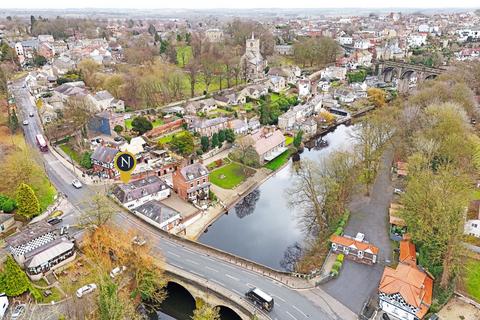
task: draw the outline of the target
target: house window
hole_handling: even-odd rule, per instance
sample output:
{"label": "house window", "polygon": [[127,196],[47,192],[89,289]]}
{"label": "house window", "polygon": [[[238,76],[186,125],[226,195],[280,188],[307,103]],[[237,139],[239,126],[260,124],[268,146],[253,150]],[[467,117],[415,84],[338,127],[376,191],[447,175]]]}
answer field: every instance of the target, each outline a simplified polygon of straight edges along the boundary
{"label": "house window", "polygon": [[363,251],[358,251],[357,255],[359,256],[357,257],[361,259],[362,257],[363,259],[364,253]]}
{"label": "house window", "polygon": [[476,223],[472,223],[472,227],[477,228],[478,226],[478,224]]}
{"label": "house window", "polygon": [[332,248],[335,252],[337,248],[337,244],[336,243],[332,243]]}
{"label": "house window", "polygon": [[191,182],[190,187],[193,188],[193,183],[192,184]]}
{"label": "house window", "polygon": [[344,247],[343,250],[345,255],[348,255],[349,253],[349,248],[348,247]]}

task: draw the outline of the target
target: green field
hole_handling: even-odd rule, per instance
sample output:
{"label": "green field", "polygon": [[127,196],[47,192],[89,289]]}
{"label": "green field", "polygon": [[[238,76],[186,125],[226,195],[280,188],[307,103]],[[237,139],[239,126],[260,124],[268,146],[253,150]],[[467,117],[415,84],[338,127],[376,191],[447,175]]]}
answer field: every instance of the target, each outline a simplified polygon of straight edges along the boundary
{"label": "green field", "polygon": [[[125,127],[127,130],[131,130],[132,128],[132,122],[134,118],[129,118],[131,119],[127,119],[123,122],[125,123]],[[153,128],[157,127],[163,124],[164,124],[163,120],[159,119],[157,119],[152,122]]]}
{"label": "green field", "polygon": [[61,144],[63,145],[59,145],[60,149],[65,153],[72,159],[77,163],[79,163],[81,159],[81,155],[72,148],[67,144]]}
{"label": "green field", "polygon": [[277,157],[271,161],[267,163],[264,167],[274,171],[278,169],[284,165],[289,159],[292,152],[291,149],[288,149]]}
{"label": "green field", "polygon": [[222,188],[227,189],[232,189],[240,184],[245,181],[247,177],[253,175],[255,171],[251,168],[247,168],[244,171],[244,166],[238,163],[233,162],[229,164],[222,167],[211,172],[209,178],[210,182]]}
{"label": "green field", "polygon": [[465,269],[463,275],[463,280],[465,289],[469,295],[478,301],[480,301],[480,260],[468,259],[465,265]]}
{"label": "green field", "polygon": [[176,135],[180,136],[185,135],[187,131],[186,130],[182,130],[182,131],[177,132],[161,137],[158,141],[158,143],[165,144],[169,143],[172,140],[173,136],[177,136]]}

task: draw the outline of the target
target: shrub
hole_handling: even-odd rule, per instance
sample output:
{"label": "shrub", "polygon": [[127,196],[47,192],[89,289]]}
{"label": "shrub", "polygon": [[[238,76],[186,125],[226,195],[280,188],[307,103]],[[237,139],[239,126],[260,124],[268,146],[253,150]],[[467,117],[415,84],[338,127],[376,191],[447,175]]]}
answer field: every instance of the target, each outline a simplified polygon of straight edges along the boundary
{"label": "shrub", "polygon": [[335,230],[334,234],[340,236],[343,234],[343,227],[339,227]]}
{"label": "shrub", "polygon": [[332,268],[338,270],[340,270],[342,266],[342,262],[338,261],[335,261]]}
{"label": "shrub", "polygon": [[336,259],[336,261],[341,262],[339,263],[343,263],[344,259],[344,254],[339,254]]}
{"label": "shrub", "polygon": [[10,213],[16,209],[17,205],[16,201],[14,199],[7,197],[9,196],[0,195],[0,210],[1,210],[6,213]]}
{"label": "shrub", "polygon": [[43,297],[40,291],[36,288],[31,285],[29,289],[30,294],[31,294],[36,302],[41,302],[43,299]]}
{"label": "shrub", "polygon": [[337,277],[339,273],[338,270],[331,270],[330,274],[334,277]]}

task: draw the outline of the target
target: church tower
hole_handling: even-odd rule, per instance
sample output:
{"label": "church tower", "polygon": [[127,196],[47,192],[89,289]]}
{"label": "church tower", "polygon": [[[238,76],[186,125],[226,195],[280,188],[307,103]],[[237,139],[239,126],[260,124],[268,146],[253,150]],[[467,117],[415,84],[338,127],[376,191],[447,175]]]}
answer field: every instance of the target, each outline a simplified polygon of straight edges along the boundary
{"label": "church tower", "polygon": [[250,54],[255,57],[260,56],[260,41],[259,39],[255,39],[254,34],[252,31],[252,35],[251,39],[247,39],[246,42],[246,54]]}

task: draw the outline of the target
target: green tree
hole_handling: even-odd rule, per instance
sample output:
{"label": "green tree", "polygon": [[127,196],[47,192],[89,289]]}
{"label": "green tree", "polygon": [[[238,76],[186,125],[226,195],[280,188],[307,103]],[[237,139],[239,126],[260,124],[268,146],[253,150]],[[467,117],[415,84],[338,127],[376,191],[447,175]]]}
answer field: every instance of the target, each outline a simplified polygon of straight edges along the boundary
{"label": "green tree", "polygon": [[35,65],[35,66],[39,67],[43,66],[47,63],[47,59],[43,56],[39,55],[35,55],[33,61]]}
{"label": "green tree", "polygon": [[225,129],[225,137],[227,142],[232,143],[235,141],[235,134],[233,130],[231,129]]}
{"label": "green tree", "polygon": [[192,320],[220,320],[219,310],[217,307],[213,307],[208,304],[202,300],[201,299],[197,299],[196,304],[196,308],[192,317]]}
{"label": "green tree", "polygon": [[131,124],[132,126],[132,130],[136,132],[140,135],[141,135],[150,130],[153,129],[153,125],[152,124],[147,118],[143,117],[138,117],[134,118]]}
{"label": "green tree", "polygon": [[24,216],[28,218],[32,218],[40,213],[40,205],[38,200],[32,188],[28,185],[22,182],[16,190],[16,199],[18,207],[17,213]]}
{"label": "green tree", "polygon": [[152,24],[150,24],[148,28],[148,33],[153,36],[156,35],[156,29],[154,25]]}
{"label": "green tree", "polygon": [[9,111],[8,124],[10,130],[13,135],[17,130],[19,126],[19,123],[18,118],[16,114],[16,111],[12,109],[13,110]]}
{"label": "green tree", "polygon": [[206,152],[209,148],[209,140],[208,136],[202,136],[201,139],[201,144],[203,152]]}
{"label": "green tree", "polygon": [[7,258],[4,264],[4,269],[0,276],[0,291],[5,293],[7,296],[12,297],[18,296],[29,290],[30,286],[30,282],[27,276],[21,269],[11,256],[7,256]]}
{"label": "green tree", "polygon": [[15,199],[13,199],[7,196],[3,195],[0,194],[0,210],[1,210],[6,213],[10,213],[14,211],[17,206]]}
{"label": "green tree", "polygon": [[170,146],[177,152],[184,156],[186,156],[192,154],[194,150],[194,142],[192,134],[190,132],[186,132],[185,134],[180,135],[178,134],[173,137],[170,143]]}
{"label": "green tree", "polygon": [[217,132],[216,134],[215,132],[212,136],[211,142],[212,148],[220,147],[219,146],[219,140]]}
{"label": "green tree", "polygon": [[82,158],[80,160],[80,165],[85,168],[87,169],[91,169],[93,165],[92,162],[91,158],[92,152],[87,151],[82,154]]}
{"label": "green tree", "polygon": [[114,127],[114,131],[118,134],[119,134],[124,130],[123,126],[119,125],[117,125]]}
{"label": "green tree", "polygon": [[220,144],[224,144],[223,143],[226,139],[226,135],[225,130],[220,130],[218,133],[218,139]]}
{"label": "green tree", "polygon": [[299,148],[302,142],[303,132],[302,130],[299,130],[296,134],[293,141],[293,145],[297,148]]}
{"label": "green tree", "polygon": [[103,276],[100,282],[99,289],[98,306],[99,304],[99,315],[101,320],[120,320],[124,319],[124,306],[118,294],[118,286],[111,278],[107,276]]}

